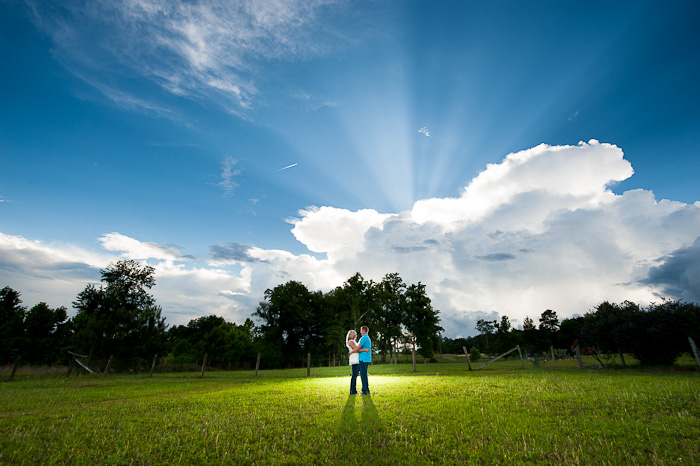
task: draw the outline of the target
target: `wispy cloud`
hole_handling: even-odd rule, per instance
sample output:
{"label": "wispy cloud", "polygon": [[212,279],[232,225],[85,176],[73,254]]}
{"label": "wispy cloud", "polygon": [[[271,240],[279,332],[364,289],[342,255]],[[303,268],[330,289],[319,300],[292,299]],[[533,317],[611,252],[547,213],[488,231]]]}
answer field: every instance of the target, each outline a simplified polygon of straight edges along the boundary
{"label": "wispy cloud", "polygon": [[424,134],[426,137],[430,137],[431,135],[429,129],[425,126],[418,130],[418,132]]}
{"label": "wispy cloud", "polygon": [[241,171],[234,168],[238,161],[231,156],[227,156],[222,163],[221,181],[217,185],[222,187],[226,195],[233,195],[235,190],[239,185],[232,179],[236,176],[240,175]]}
{"label": "wispy cloud", "polygon": [[261,262],[261,259],[255,256],[253,252],[258,248],[252,247],[254,246],[235,243],[229,243],[210,246],[210,255],[215,262],[238,262],[242,263],[257,262]]}
{"label": "wispy cloud", "polygon": [[146,80],[166,94],[217,103],[232,113],[243,114],[254,105],[259,95],[258,81],[260,68],[271,61],[305,59],[327,53],[338,36],[324,21],[324,15],[342,9],[343,1],[334,2],[331,9],[326,0],[264,1],[240,0],[236,1],[208,0],[193,2],[165,0],[132,0],[121,2],[103,0],[64,3],[60,9],[39,0],[27,0],[36,24],[53,39],[55,56],[77,76],[94,86],[107,97],[126,107],[160,110],[161,104],[145,102],[159,98],[153,91],[136,97],[128,89],[134,78]]}
{"label": "wispy cloud", "polygon": [[184,126],[190,126],[185,117],[177,111],[157,101],[151,97],[145,98],[138,97],[135,93],[120,88],[115,84],[105,82],[98,77],[74,70],[74,74],[99,92],[105,98],[112,102],[112,104],[121,109],[140,113],[170,120]]}
{"label": "wispy cloud", "polygon": [[504,261],[508,260],[512,260],[516,259],[516,256],[510,253],[490,253],[492,254],[480,255],[474,256],[475,259],[492,262]]}
{"label": "wispy cloud", "polygon": [[104,235],[98,240],[107,251],[123,251],[122,257],[129,259],[146,259],[167,260],[171,261],[178,260],[194,260],[194,257],[182,255],[182,248],[176,245],[169,244],[165,245],[149,242],[142,242],[116,232],[112,232]]}

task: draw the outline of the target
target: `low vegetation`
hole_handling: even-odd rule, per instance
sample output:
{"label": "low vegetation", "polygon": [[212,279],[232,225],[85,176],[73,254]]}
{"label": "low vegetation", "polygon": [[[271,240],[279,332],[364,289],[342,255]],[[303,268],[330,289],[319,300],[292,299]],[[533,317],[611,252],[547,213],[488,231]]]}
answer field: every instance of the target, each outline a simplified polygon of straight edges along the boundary
{"label": "low vegetation", "polygon": [[415,373],[410,365],[378,365],[370,367],[371,396],[348,396],[347,367],[314,368],[310,378],[303,369],[261,371],[257,378],[252,371],[208,372],[204,378],[194,373],[97,377],[87,376],[31,378],[19,376],[14,382],[0,384],[0,464],[321,464],[356,463],[370,459],[372,464],[542,464],[570,465],[601,464],[687,465],[700,464],[700,378],[697,370],[665,371],[578,369],[569,361],[520,369],[520,360],[495,363],[477,372],[466,371],[463,363],[419,364]]}

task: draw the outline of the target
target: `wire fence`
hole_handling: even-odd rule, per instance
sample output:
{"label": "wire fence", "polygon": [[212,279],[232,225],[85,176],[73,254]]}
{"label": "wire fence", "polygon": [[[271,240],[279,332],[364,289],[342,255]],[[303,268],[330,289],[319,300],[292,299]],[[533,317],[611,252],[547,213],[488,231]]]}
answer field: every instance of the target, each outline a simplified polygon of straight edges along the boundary
{"label": "wire fence", "polygon": [[[102,377],[120,374],[154,375],[172,373],[200,373],[203,377],[207,372],[254,371],[256,376],[284,371],[296,373],[299,377],[311,375],[311,370],[318,374],[320,369],[324,369],[323,373],[344,374],[348,364],[347,355],[308,355],[288,361],[272,357],[266,360],[263,354],[254,359],[250,358],[236,363],[208,365],[205,359],[193,362],[173,362],[166,357],[140,358],[136,360],[120,361],[111,359],[88,362],[75,355],[72,364],[54,366],[22,364],[19,360],[14,364],[0,365],[0,375],[4,380],[23,379],[37,379],[63,377]],[[552,349],[543,353],[526,353],[516,347],[502,354],[492,354],[480,353],[477,358],[472,352],[469,359],[466,354],[436,354],[431,360],[418,356],[414,367],[412,353],[387,355],[383,363],[380,355],[373,355],[373,365],[378,371],[392,373],[414,372],[416,366],[419,372],[426,372],[447,364],[456,366],[457,370],[472,371],[534,370],[541,369],[555,370],[580,369],[594,370],[601,369],[638,369],[682,371],[689,370],[700,370],[700,364],[692,351],[681,355],[672,366],[654,367],[644,366],[631,354],[610,353],[573,355],[566,351]]]}
{"label": "wire fence", "polygon": [[[700,366],[692,354],[688,353],[681,355],[672,366],[645,366],[631,354],[623,354],[625,364],[622,363],[619,353],[611,354],[581,355],[581,361],[574,355],[560,354],[565,352],[557,352],[554,358],[549,354],[544,353],[534,354],[523,354],[522,362],[517,352],[497,360],[477,370],[492,370],[519,369],[523,368],[523,361],[525,369],[600,369],[607,368],[622,369],[626,368],[635,369],[655,369],[666,368],[670,370],[700,370]],[[468,363],[465,354],[445,354],[436,356],[440,363],[454,363],[458,362],[463,364],[468,371]],[[474,370],[486,362],[493,360],[498,354],[482,354],[479,360],[470,362]]]}

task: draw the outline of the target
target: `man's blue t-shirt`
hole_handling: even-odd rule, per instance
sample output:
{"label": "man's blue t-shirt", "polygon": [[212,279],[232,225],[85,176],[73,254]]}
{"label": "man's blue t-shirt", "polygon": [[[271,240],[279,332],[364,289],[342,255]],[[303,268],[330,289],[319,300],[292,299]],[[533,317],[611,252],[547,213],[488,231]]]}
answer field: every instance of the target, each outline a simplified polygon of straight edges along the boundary
{"label": "man's blue t-shirt", "polygon": [[359,341],[358,344],[362,346],[362,349],[369,349],[369,352],[365,352],[363,351],[358,353],[360,362],[371,363],[371,342],[368,335],[363,335]]}

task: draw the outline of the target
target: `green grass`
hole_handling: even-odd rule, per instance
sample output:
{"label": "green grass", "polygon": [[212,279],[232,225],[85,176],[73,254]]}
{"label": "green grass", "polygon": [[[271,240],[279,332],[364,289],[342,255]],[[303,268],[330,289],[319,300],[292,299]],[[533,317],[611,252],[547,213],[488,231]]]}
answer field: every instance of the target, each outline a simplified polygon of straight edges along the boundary
{"label": "green grass", "polygon": [[308,379],[305,370],[261,371],[257,379],[252,372],[210,372],[204,379],[193,373],[129,376],[22,379],[0,385],[0,464],[185,464],[355,464],[369,458],[372,464],[544,464],[560,465],[593,464],[685,465],[700,464],[700,374],[696,371],[580,370],[558,361],[556,366],[521,369],[519,360],[494,364],[476,372],[466,372],[464,364],[419,364],[415,374],[410,365],[378,365],[370,367],[372,396],[348,396],[349,368],[315,368]]}

